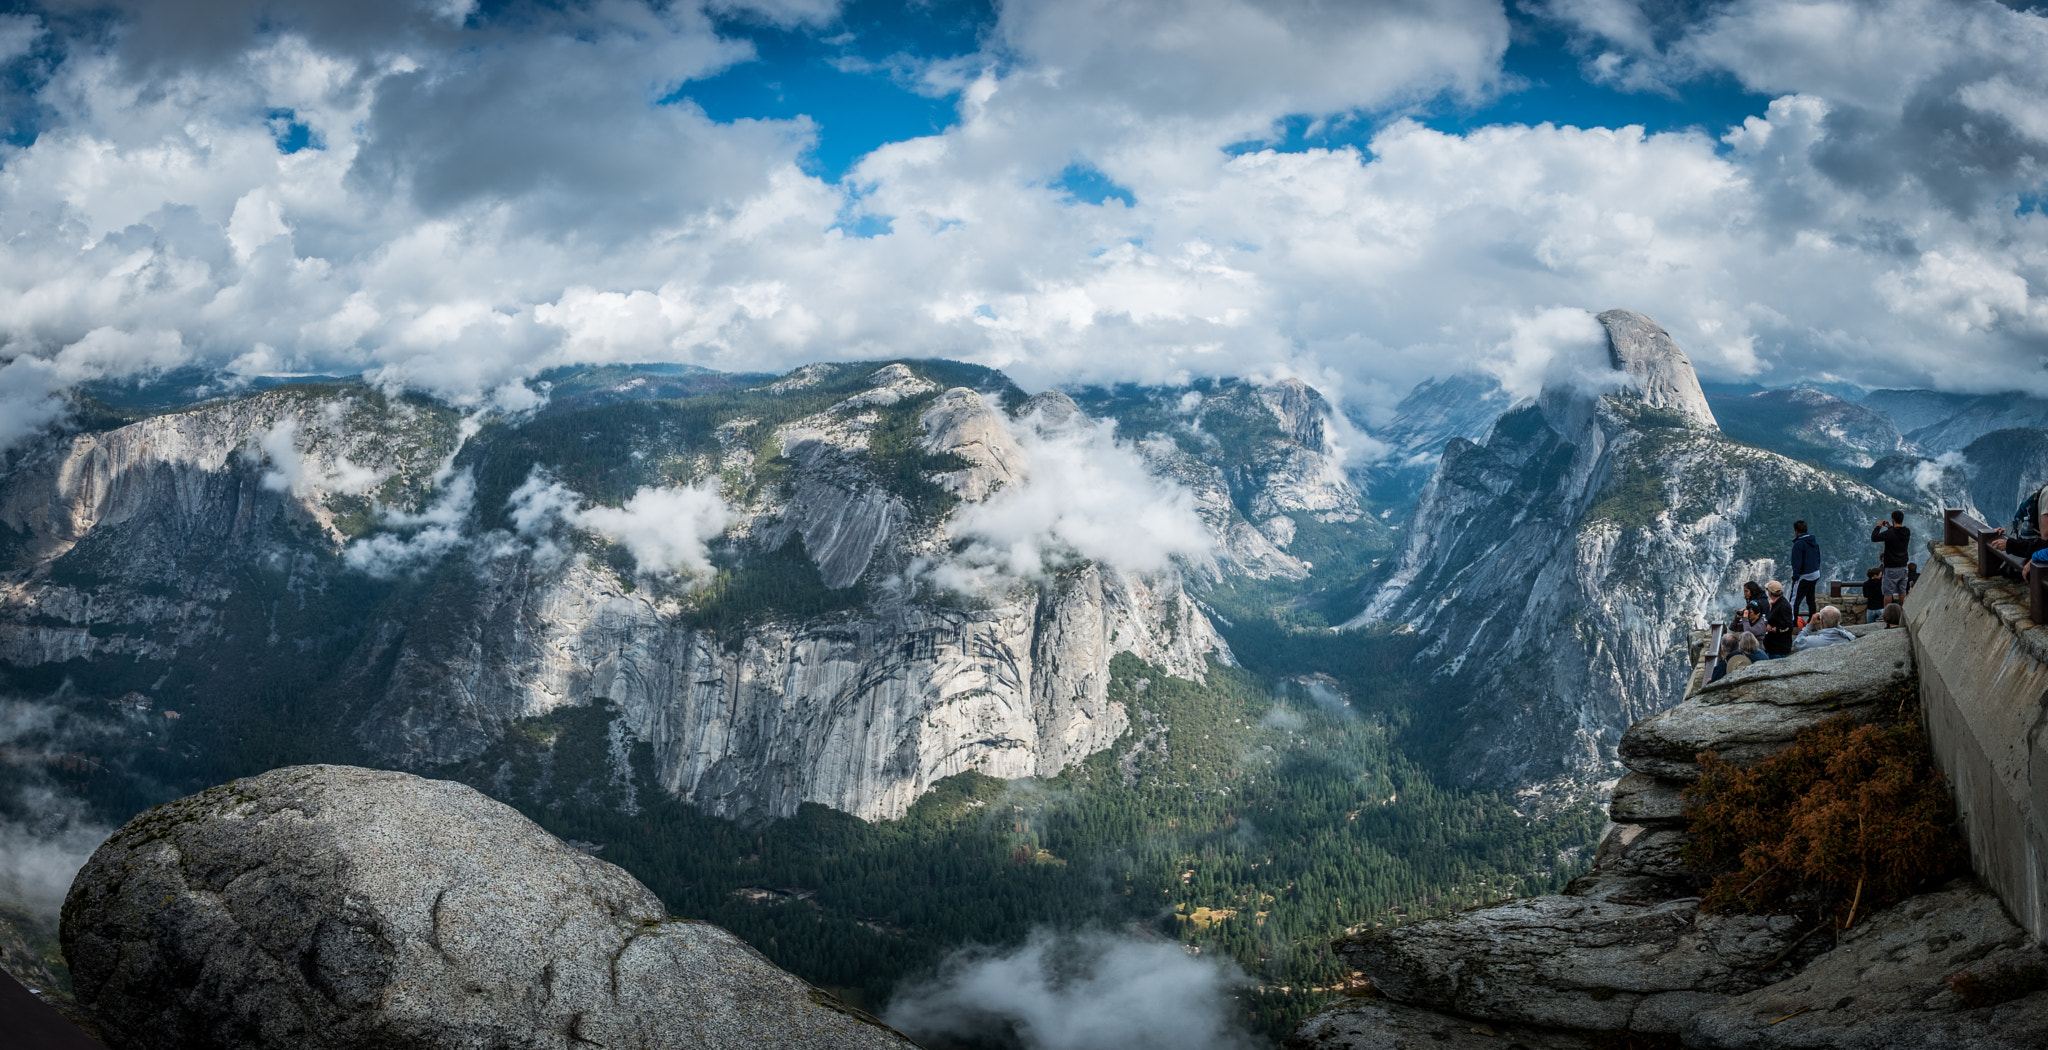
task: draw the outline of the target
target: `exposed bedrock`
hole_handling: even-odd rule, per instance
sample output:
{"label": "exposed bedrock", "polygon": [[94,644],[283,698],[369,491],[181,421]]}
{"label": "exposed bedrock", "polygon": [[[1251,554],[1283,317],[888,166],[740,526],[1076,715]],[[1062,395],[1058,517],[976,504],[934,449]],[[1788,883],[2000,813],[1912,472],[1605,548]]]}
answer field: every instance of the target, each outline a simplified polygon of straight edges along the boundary
{"label": "exposed bedrock", "polygon": [[[1686,1048],[1754,1049],[2048,1046],[2048,992],[2034,991],[2048,957],[1978,881],[1965,879],[1872,915],[1846,932],[1813,931],[1810,918],[1700,914],[1701,877],[1685,867],[1684,788],[1699,776],[1696,754],[1707,750],[1744,765],[1778,753],[1804,728],[1843,714],[1869,719],[1910,697],[1916,670],[1906,631],[1877,629],[1855,641],[1758,664],[1700,690],[1675,707],[1631,726],[1619,751],[1631,771],[1615,785],[1607,832],[1588,872],[1559,895],[1528,898],[1397,928],[1358,933],[1336,942],[1340,956],[1370,980],[1380,997],[1345,1000],[1307,1019],[1289,1038],[1290,1050],[1406,1050],[1430,1046],[1482,1050],[1602,1045],[1595,1033],[1624,1031],[1676,1039]],[[1958,974],[2007,989],[1973,1005],[1951,986]]]}
{"label": "exposed bedrock", "polygon": [[518,1050],[579,1047],[910,1048],[910,1041],[788,974],[718,926],[670,918],[654,895],[624,871],[567,846],[506,806],[460,784],[350,767],[302,765],[241,780],[147,811],[110,838],[79,873],[63,910],[62,940],[80,1002],[99,1018],[112,1050],[357,1050]]}
{"label": "exposed bedrock", "polygon": [[1480,1022],[1399,1004],[1382,998],[1365,997],[1342,1000],[1307,1018],[1283,1043],[1284,1050],[1591,1050],[1592,1041],[1580,1034],[1528,1026]]}
{"label": "exposed bedrock", "polygon": [[1787,747],[1800,731],[1845,714],[1865,721],[1889,713],[1911,693],[1912,653],[1906,630],[1871,631],[1857,641],[1806,651],[1787,659],[1760,661],[1708,685],[1670,709],[1632,724],[1618,746],[1622,761],[1633,770],[1668,779],[1691,781],[1701,776],[1696,755],[1711,750],[1739,765],[1755,762]]}
{"label": "exposed bedrock", "polygon": [[1753,990],[1777,975],[1767,972],[1803,932],[1801,921],[1787,916],[1702,915],[1692,898],[1649,905],[1628,905],[1568,896],[1541,896],[1340,941],[1340,955],[1392,1000],[1478,1019],[1579,1029],[1673,1033],[1694,1013],[1731,995]]}
{"label": "exposed bedrock", "polygon": [[1801,1048],[1840,1050],[1885,1050],[1902,1047],[1944,1047],[1999,1050],[2048,1046],[2048,994],[2035,993],[1994,1005],[1971,1007],[1947,983],[1957,974],[1988,976],[2048,964],[2046,954],[2006,915],[1997,898],[1972,881],[1962,881],[1940,891],[1911,898],[1842,933],[1839,945],[1792,978],[1702,1011],[1682,1029],[1685,1046],[1719,1050]]}

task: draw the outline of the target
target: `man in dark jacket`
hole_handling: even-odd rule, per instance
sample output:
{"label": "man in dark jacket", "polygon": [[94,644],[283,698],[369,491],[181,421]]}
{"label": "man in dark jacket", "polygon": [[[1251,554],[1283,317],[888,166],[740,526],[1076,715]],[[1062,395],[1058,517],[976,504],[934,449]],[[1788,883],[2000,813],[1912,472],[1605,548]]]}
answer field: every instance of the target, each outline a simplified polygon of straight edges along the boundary
{"label": "man in dark jacket", "polygon": [[1793,522],[1794,537],[1790,557],[1790,573],[1793,579],[1794,596],[1792,602],[1792,611],[1796,618],[1800,613],[1801,603],[1804,603],[1806,615],[1811,616],[1817,612],[1815,592],[1821,569],[1821,556],[1818,541],[1808,530],[1805,521]]}
{"label": "man in dark jacket", "polygon": [[1903,524],[1904,512],[1895,510],[1889,523],[1882,521],[1877,522],[1871,535],[1871,542],[1884,544],[1880,563],[1882,570],[1882,592],[1887,606],[1901,601],[1908,588],[1908,575],[1910,532]]}
{"label": "man in dark jacket", "polygon": [[1796,620],[1789,602],[1783,597],[1783,586],[1779,581],[1773,580],[1767,584],[1768,608],[1766,615],[1768,629],[1763,640],[1763,650],[1772,660],[1792,655],[1795,636]]}

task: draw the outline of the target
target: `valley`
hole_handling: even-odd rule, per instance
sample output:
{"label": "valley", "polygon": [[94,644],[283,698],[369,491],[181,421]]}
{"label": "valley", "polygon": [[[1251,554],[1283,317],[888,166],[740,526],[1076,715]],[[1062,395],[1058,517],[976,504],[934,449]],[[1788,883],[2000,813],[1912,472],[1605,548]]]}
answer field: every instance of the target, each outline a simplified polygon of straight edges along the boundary
{"label": "valley", "polygon": [[[188,377],[82,399],[70,426],[9,454],[0,478],[0,821],[24,842],[52,844],[212,784],[293,764],[342,762],[467,782],[645,882],[675,914],[723,925],[789,970],[870,1010],[964,944],[1015,945],[1037,929],[1109,928],[1231,959],[1250,976],[1240,1016],[1278,1037],[1347,979],[1330,938],[1563,886],[1587,870],[1623,730],[1680,695],[1687,632],[1730,609],[1741,581],[1773,577],[1795,515],[1826,537],[1829,576],[1846,577],[1868,560],[1867,521],[1903,502],[1919,530],[1942,495],[2009,503],[2042,439],[2013,409],[1880,392],[1859,405],[1820,392],[1703,393],[1682,351],[1647,317],[1606,313],[1617,378],[1604,390],[1560,386],[1518,403],[1473,376],[1420,388],[1377,430],[1347,419],[1298,379],[1024,392],[998,371],[943,361],[825,363],[770,377],[635,365],[559,370],[536,379],[532,404],[460,408],[339,378],[219,393]],[[21,898],[8,918],[33,951],[48,944],[48,901]],[[1366,434],[1389,452],[1374,460],[1346,449]]]}

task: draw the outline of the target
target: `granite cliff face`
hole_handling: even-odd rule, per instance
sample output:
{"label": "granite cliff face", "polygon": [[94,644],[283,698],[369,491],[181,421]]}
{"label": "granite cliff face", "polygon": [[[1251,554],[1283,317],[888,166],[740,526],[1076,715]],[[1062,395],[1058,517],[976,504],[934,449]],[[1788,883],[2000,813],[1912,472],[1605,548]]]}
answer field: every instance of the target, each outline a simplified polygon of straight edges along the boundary
{"label": "granite cliff face", "polygon": [[[1130,434],[1153,472],[1185,486],[1210,547],[1143,574],[1065,555],[1043,578],[1006,578],[968,594],[933,582],[967,539],[952,531],[959,512],[1030,481],[1032,429],[1093,425],[1075,401],[1055,392],[1025,401],[999,375],[900,365],[808,367],[772,383],[714,384],[724,406],[711,411],[657,383],[636,401],[632,379],[529,419],[475,416],[342,383],[267,390],[50,440],[16,458],[0,483],[0,655],[19,682],[60,681],[206,716],[210,697],[264,687],[304,695],[320,713],[308,729],[377,762],[424,771],[477,760],[520,722],[593,706],[610,712],[616,803],[627,807],[644,779],[713,813],[747,820],[783,816],[812,801],[872,819],[899,815],[934,781],[969,769],[1004,778],[1051,775],[1122,736],[1128,715],[1107,697],[1110,658],[1125,652],[1191,680],[1231,655],[1187,585],[1236,577],[1302,579],[1311,565],[1288,552],[1297,528],[1350,528],[1363,514],[1325,425],[1330,407],[1298,381],[1218,390],[1192,419],[1253,439],[1222,443],[1164,429]],[[576,524],[575,500],[622,502],[640,487],[710,478],[725,492],[731,519],[709,547],[714,579],[691,582],[641,570],[620,541]],[[519,502],[520,484],[556,480],[570,505],[550,518]]]}
{"label": "granite cliff face", "polygon": [[1503,414],[1484,443],[1452,439],[1414,514],[1406,547],[1350,626],[1385,625],[1419,632],[1431,639],[1422,656],[1458,703],[1456,741],[1448,764],[1478,782],[1509,786],[1611,777],[1618,740],[1629,724],[1662,708],[1684,685],[1686,631],[1737,606],[1742,581],[1771,579],[1790,542],[1790,521],[1804,517],[1822,539],[1826,576],[1842,578],[1866,561],[1868,522],[1892,506],[1880,493],[1835,474],[1729,440],[1723,435],[1683,353],[1654,322],[1625,310],[1599,315],[1610,336],[1611,364],[1628,378],[1609,393],[1557,386]]}

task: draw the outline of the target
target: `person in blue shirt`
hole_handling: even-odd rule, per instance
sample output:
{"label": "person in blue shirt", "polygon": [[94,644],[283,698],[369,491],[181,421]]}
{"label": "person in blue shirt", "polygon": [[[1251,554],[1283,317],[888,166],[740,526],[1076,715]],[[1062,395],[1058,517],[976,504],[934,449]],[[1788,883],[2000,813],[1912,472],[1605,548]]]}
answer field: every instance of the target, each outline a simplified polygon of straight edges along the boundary
{"label": "person in blue shirt", "polygon": [[1789,563],[1794,587],[1792,610],[1795,617],[1799,616],[1803,601],[1807,617],[1817,613],[1815,591],[1821,570],[1821,553],[1817,539],[1808,530],[1806,522],[1802,520],[1793,522],[1794,536]]}

